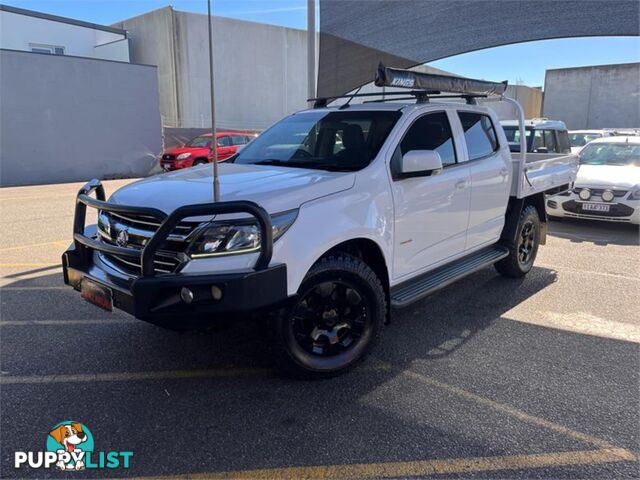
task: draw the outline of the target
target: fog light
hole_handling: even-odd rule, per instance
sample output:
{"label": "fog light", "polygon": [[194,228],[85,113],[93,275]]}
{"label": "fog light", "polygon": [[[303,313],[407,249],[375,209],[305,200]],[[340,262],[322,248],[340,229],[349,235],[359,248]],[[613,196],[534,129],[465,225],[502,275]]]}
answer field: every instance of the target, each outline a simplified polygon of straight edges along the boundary
{"label": "fog light", "polygon": [[222,291],[219,287],[215,286],[212,286],[211,289],[211,294],[213,299],[217,301],[221,300],[222,296]]}
{"label": "fog light", "polygon": [[189,304],[193,301],[194,297],[194,296],[193,292],[189,289],[185,287],[183,287],[180,292],[180,296],[183,302]]}
{"label": "fog light", "polygon": [[548,200],[547,203],[548,208],[557,209],[557,202],[552,200]]}
{"label": "fog light", "polygon": [[585,189],[580,190],[579,194],[579,198],[582,200],[589,200],[591,196],[591,190],[587,188],[583,188]]}
{"label": "fog light", "polygon": [[609,190],[605,190],[602,194],[601,197],[603,201],[610,202],[614,199],[614,195],[613,191]]}

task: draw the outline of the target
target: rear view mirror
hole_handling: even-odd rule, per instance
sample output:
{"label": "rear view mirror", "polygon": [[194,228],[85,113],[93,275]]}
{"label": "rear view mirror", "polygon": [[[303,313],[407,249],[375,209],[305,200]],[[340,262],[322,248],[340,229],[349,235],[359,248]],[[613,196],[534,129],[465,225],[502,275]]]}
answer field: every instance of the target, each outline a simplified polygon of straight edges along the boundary
{"label": "rear view mirror", "polygon": [[443,169],[441,158],[438,152],[431,150],[412,150],[403,155],[401,167],[401,174],[403,177],[426,176],[438,174]]}

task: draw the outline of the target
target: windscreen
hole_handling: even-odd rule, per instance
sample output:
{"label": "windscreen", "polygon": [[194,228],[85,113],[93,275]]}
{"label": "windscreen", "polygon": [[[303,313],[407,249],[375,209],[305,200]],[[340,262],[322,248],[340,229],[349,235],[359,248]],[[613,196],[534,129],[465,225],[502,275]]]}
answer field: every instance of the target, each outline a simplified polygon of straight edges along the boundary
{"label": "windscreen", "polygon": [[263,133],[243,149],[233,161],[239,164],[272,165],[300,168],[320,169],[334,171],[354,171],[366,167],[377,154],[401,114],[395,111],[325,111],[320,110],[293,115],[284,119]]}
{"label": "windscreen", "polygon": [[585,145],[593,140],[597,138],[601,138],[603,134],[595,133],[570,133],[569,138],[571,147],[581,147]]}
{"label": "windscreen", "polygon": [[614,165],[623,166],[627,165],[640,166],[640,144],[634,143],[591,143],[584,147],[581,151],[579,155],[581,165]]}

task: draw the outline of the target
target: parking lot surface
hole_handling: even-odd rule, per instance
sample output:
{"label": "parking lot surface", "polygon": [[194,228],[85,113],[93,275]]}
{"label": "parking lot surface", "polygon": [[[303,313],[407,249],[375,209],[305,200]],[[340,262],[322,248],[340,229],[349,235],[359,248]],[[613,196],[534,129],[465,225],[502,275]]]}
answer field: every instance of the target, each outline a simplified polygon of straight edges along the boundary
{"label": "parking lot surface", "polygon": [[[108,313],[83,301],[78,293],[63,285],[59,257],[70,240],[75,193],[81,184],[5,188],[0,191],[1,212],[0,427],[2,478],[182,476],[197,478],[400,478],[409,476],[447,478],[638,478],[640,299],[638,229],[631,226],[569,221],[551,223],[547,245],[540,248],[535,268],[523,281],[501,278],[489,267],[396,314],[371,356],[352,372],[331,380],[304,382],[282,378],[274,369],[258,328],[246,322],[217,333],[171,333],[120,313]],[[49,430],[63,420],[77,420],[92,430],[96,451],[132,451],[129,469],[99,469],[70,473],[50,469],[14,468],[14,451],[44,451]],[[109,193],[127,181],[105,182]]]}

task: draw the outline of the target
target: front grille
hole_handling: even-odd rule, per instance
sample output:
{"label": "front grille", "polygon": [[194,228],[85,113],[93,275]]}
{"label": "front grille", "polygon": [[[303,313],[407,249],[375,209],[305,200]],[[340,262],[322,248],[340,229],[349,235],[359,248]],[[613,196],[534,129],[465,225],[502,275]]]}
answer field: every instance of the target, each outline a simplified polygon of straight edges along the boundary
{"label": "front grille", "polygon": [[[153,216],[141,214],[125,214],[112,212],[100,211],[98,217],[98,229],[101,241],[111,245],[123,246],[141,251],[148,241],[158,229],[161,222]],[[201,222],[180,222],[155,254],[154,265],[156,273],[175,273],[186,259],[186,249],[193,233]],[[141,264],[137,259],[113,254],[101,253],[100,255],[118,269],[128,274],[137,276],[141,274]],[[124,230],[127,234],[126,245],[118,244],[118,236]]]}
{"label": "front grille", "polygon": [[624,217],[631,216],[635,212],[633,208],[623,204],[612,204],[608,203],[609,207],[609,212],[604,212],[585,210],[582,209],[582,203],[572,200],[563,203],[562,206],[565,211],[576,214],[600,217]]}
{"label": "front grille", "polygon": [[[589,188],[592,196],[601,196],[603,192],[610,189],[598,188],[581,187],[577,187],[573,189],[574,194],[578,194],[585,188]],[[612,190],[614,197],[624,197],[628,191],[620,189]]]}
{"label": "front grille", "polygon": [[162,157],[163,160],[170,161],[175,160],[176,156],[171,154],[164,154]]}

